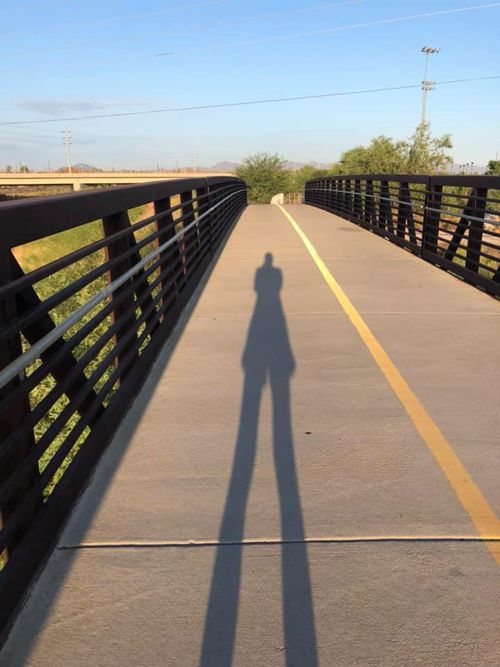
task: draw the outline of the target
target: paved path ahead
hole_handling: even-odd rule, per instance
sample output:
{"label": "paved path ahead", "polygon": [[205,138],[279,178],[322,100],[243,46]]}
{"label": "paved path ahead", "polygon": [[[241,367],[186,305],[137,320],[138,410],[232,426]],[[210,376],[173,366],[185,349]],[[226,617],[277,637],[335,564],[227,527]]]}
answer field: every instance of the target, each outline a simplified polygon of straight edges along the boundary
{"label": "paved path ahead", "polygon": [[[184,320],[182,333],[167,346],[86,491],[0,657],[2,666],[146,665],[235,667],[459,666],[500,665],[499,542],[481,542],[476,536],[500,536],[494,513],[500,509],[499,452],[500,303],[378,237],[343,220],[307,206],[288,206],[291,220],[276,206],[251,206],[238,223],[196,304]],[[324,264],[306,248],[309,239]]]}

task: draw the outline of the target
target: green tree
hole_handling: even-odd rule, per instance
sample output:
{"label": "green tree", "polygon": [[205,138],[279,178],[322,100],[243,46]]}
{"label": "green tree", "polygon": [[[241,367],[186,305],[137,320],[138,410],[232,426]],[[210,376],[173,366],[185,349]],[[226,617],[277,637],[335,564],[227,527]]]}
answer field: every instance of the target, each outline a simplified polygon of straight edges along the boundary
{"label": "green tree", "polygon": [[385,136],[380,136],[373,139],[368,146],[359,146],[344,152],[338,162],[333,165],[332,174],[391,174],[405,173],[414,174],[418,173],[427,174],[432,174],[445,171],[451,163],[451,158],[446,151],[452,147],[450,136],[432,137],[429,123],[423,123],[417,127],[415,133],[407,140],[398,140]]}
{"label": "green tree", "polygon": [[484,173],[487,175],[500,175],[500,160],[490,160],[488,163],[486,172]]}
{"label": "green tree", "polygon": [[399,173],[404,171],[407,149],[404,141],[400,141],[384,136],[380,136],[373,139],[368,146],[358,146],[343,153],[338,163],[333,166],[333,172],[338,174]]}
{"label": "green tree", "polygon": [[408,142],[406,166],[407,173],[414,174],[433,174],[445,171],[453,161],[446,151],[452,148],[451,138],[449,134],[442,135],[441,137],[432,137],[429,123],[421,123],[416,129],[415,133]]}
{"label": "green tree", "polygon": [[30,169],[25,165],[21,165],[20,170],[21,173],[29,173],[30,171]]}
{"label": "green tree", "polygon": [[7,165],[6,168],[6,172],[8,173],[12,173],[13,169],[11,165]]}
{"label": "green tree", "polygon": [[320,169],[312,165],[305,165],[292,174],[292,188],[294,192],[299,192],[303,189],[305,182],[311,179],[320,178],[329,175],[329,170],[325,169]]}
{"label": "green tree", "polygon": [[290,173],[285,167],[285,160],[277,154],[257,153],[246,158],[243,162],[236,170],[236,174],[246,182],[248,187],[248,198],[250,203],[270,203],[271,198],[276,194],[289,191],[292,182]]}

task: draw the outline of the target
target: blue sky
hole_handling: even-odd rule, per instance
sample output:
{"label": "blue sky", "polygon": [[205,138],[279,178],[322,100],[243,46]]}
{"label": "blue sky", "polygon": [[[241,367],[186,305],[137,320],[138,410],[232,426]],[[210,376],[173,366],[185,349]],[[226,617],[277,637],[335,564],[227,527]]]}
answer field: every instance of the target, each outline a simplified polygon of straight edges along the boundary
{"label": "blue sky", "polygon": [[[443,52],[430,58],[429,78],[435,81],[500,74],[500,3],[472,0],[186,0],[132,2],[128,0],[3,0],[0,11],[3,36],[0,45],[0,121],[47,120],[68,116],[135,111],[414,84],[423,80],[423,45],[439,46]],[[257,106],[0,127],[0,166],[22,162],[33,168],[60,167],[65,161],[62,131],[67,126],[73,135],[73,159],[106,168],[152,168],[191,163],[194,153],[198,164],[209,165],[221,160],[239,161],[252,152],[278,152],[291,161],[334,162],[344,150],[382,134],[403,138],[411,135],[420,118],[421,92],[417,89]],[[500,79],[443,86],[429,94],[428,115],[434,134],[452,133],[455,161],[483,164],[500,152]],[[375,25],[361,24],[481,5],[496,5],[479,9]]]}

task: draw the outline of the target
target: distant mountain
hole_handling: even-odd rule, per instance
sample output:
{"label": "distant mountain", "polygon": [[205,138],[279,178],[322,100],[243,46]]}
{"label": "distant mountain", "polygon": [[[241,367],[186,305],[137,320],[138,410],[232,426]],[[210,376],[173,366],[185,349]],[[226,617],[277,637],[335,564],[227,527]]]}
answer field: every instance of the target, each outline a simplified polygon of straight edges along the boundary
{"label": "distant mountain", "polygon": [[[103,171],[92,165],[85,163],[78,163],[73,165],[72,166],[72,172],[81,173],[85,173],[96,172]],[[56,171],[60,173],[68,173],[68,167],[62,167],[56,170]]]}
{"label": "distant mountain", "polygon": [[92,172],[103,171],[92,165],[85,163],[78,163],[72,166],[73,170],[81,172]]}
{"label": "distant mountain", "polygon": [[239,163],[228,161],[221,161],[210,167],[209,166],[209,171],[218,172],[228,173],[233,173],[239,165]]}

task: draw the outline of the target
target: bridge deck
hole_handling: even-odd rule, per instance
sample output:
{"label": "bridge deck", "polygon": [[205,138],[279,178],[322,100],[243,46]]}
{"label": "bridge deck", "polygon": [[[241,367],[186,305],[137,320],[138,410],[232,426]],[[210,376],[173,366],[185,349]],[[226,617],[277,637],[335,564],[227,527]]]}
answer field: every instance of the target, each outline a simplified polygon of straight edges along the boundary
{"label": "bridge deck", "polygon": [[[243,214],[180,334],[164,350],[150,378],[101,463],[11,635],[0,659],[5,665],[106,665],[245,666],[463,665],[490,666],[499,662],[498,568],[484,543],[448,539],[478,534],[453,489],[289,221],[276,206],[252,206]],[[345,221],[304,205],[287,207],[347,295],[451,445],[491,506],[499,508],[498,466],[500,339],[499,303],[389,243]],[[264,253],[273,253],[273,265],[263,265]]]}

